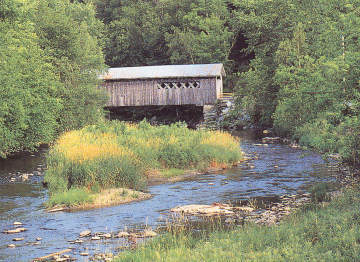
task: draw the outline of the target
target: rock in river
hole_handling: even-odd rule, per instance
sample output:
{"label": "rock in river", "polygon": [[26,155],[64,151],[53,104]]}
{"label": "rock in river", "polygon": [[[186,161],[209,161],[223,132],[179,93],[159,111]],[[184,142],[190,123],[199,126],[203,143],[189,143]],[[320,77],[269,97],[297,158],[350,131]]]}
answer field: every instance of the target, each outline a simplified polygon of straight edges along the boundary
{"label": "rock in river", "polygon": [[281,142],[281,138],[279,137],[265,137],[263,138],[262,139],[262,143],[279,143]]}
{"label": "rock in river", "polygon": [[141,236],[146,238],[149,237],[153,237],[157,236],[157,233],[155,232],[150,228],[149,229],[145,229],[142,233]]}
{"label": "rock in river", "polygon": [[8,234],[12,234],[19,233],[23,232],[27,230],[26,228],[15,228],[17,229],[13,229],[4,231],[4,233]]}
{"label": "rock in river", "polygon": [[82,231],[80,234],[80,237],[85,237],[91,235],[91,231],[89,230],[84,230],[86,231]]}
{"label": "rock in river", "polygon": [[102,239],[98,236],[95,236],[90,239],[92,240],[98,240]]}
{"label": "rock in river", "polygon": [[214,204],[212,205],[188,205],[177,207],[174,208],[169,211],[177,213],[183,213],[193,215],[204,215],[208,216],[217,215],[233,215],[234,213],[231,206],[225,204],[221,204],[217,205],[218,204]]}
{"label": "rock in river", "polygon": [[130,234],[128,232],[120,232],[115,236],[119,238],[128,237]]}
{"label": "rock in river", "polygon": [[14,238],[11,240],[16,241],[23,241],[24,240],[23,236],[22,238]]}

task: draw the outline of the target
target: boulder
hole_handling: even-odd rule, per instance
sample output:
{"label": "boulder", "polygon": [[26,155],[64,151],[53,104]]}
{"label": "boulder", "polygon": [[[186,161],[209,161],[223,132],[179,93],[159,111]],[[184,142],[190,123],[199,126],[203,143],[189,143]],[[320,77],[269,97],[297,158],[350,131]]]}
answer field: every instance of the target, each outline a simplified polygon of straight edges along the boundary
{"label": "boulder", "polygon": [[98,240],[102,239],[98,236],[95,236],[90,239],[92,240]]}
{"label": "boulder", "polygon": [[85,241],[81,240],[75,240],[74,243],[79,244],[83,243]]}
{"label": "boulder", "polygon": [[19,233],[23,232],[27,230],[26,228],[15,228],[17,229],[13,229],[4,231],[4,233],[8,234],[12,234]]}
{"label": "boulder", "polygon": [[281,138],[279,137],[266,137],[262,138],[262,143],[271,143],[269,144],[274,143],[279,143],[281,142]]}
{"label": "boulder", "polygon": [[173,208],[169,211],[176,213],[182,213],[192,215],[203,215],[207,216],[222,215],[234,215],[234,213],[232,210],[233,208],[228,205],[222,204],[216,204],[216,203],[212,205],[187,205]]}
{"label": "boulder", "polygon": [[142,232],[141,236],[146,238],[149,237],[153,237],[157,236],[157,233],[155,232],[150,228],[151,229],[146,229]]}
{"label": "boulder", "polygon": [[236,207],[233,209],[246,212],[253,212],[254,210],[255,209],[250,207],[244,206],[240,207]]}
{"label": "boulder", "polygon": [[22,181],[27,181],[29,178],[29,174],[23,174],[19,177],[21,177]]}
{"label": "boulder", "polygon": [[14,238],[11,240],[16,241],[23,241],[25,239],[23,238]]}
{"label": "boulder", "polygon": [[85,237],[91,235],[91,231],[89,230],[84,230],[86,231],[82,231],[80,234],[80,237]]}
{"label": "boulder", "polygon": [[128,232],[120,232],[115,236],[119,238],[128,237],[130,234]]}
{"label": "boulder", "polygon": [[60,258],[61,257],[58,258],[54,261],[59,262],[64,262],[69,261],[69,258],[64,258],[66,257]]}

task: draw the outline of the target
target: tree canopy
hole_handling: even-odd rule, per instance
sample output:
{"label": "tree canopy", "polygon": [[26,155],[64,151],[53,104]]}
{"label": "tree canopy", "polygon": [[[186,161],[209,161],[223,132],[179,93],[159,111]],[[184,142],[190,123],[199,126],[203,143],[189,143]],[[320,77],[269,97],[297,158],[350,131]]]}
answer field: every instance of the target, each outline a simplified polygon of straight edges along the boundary
{"label": "tree canopy", "polygon": [[103,57],[99,40],[101,27],[101,22],[96,20],[94,7],[90,4],[71,3],[70,1],[27,1],[1,0],[0,11],[0,138],[0,156],[4,157],[10,153],[22,150],[32,150],[44,143],[49,143],[62,131],[79,127],[98,120],[101,114],[102,107],[105,103],[105,96],[98,91],[96,87],[98,71],[104,68]]}
{"label": "tree canopy", "polygon": [[262,128],[272,128],[278,134],[296,139],[303,144],[324,152],[340,152],[346,161],[360,164],[360,105],[359,101],[360,49],[360,0],[181,0],[85,0],[81,1],[59,0],[0,0],[0,87],[1,91],[0,114],[0,152],[2,156],[14,151],[33,148],[42,143],[47,143],[64,130],[74,129],[102,120],[102,109],[107,99],[97,88],[97,75],[107,65],[112,67],[156,65],[161,64],[224,63],[228,74],[227,87],[235,92],[237,108],[234,114],[246,114],[250,125]]}

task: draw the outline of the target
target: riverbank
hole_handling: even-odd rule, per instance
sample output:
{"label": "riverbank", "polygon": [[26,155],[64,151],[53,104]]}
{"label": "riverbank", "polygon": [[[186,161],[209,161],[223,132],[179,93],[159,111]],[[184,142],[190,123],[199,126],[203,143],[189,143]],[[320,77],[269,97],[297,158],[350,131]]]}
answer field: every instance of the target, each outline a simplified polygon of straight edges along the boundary
{"label": "riverbank", "polygon": [[[44,200],[48,200],[47,191],[41,187],[42,176],[29,176],[29,181],[23,182],[19,179],[15,182],[10,182],[10,178],[19,171],[23,173],[32,173],[45,163],[41,160],[46,153],[26,159],[9,160],[2,168],[3,181],[8,184],[1,186],[1,207],[0,211],[1,231],[13,228],[12,222],[21,221],[28,230],[17,235],[7,234],[0,234],[0,261],[31,261],[35,258],[44,256],[60,250],[73,249],[68,255],[81,261],[106,253],[118,254],[129,247],[129,237],[105,239],[105,234],[109,234],[113,237],[124,231],[130,234],[141,235],[146,225],[160,234],[172,215],[168,213],[173,207],[194,204],[230,203],[235,206],[246,205],[240,202],[250,199],[250,203],[272,203],[277,202],[278,196],[286,195],[290,196],[302,192],[308,192],[308,186],[320,182],[333,181],[332,176],[338,172],[338,167],[323,161],[319,155],[286,146],[279,144],[257,145],[259,142],[252,132],[239,134],[241,143],[241,149],[245,152],[244,159],[249,158],[237,166],[215,174],[197,175],[176,183],[163,183],[153,186],[148,186],[147,190],[153,197],[144,201],[136,201],[128,204],[99,209],[95,209],[78,212],[69,212],[47,213],[41,206]],[[91,236],[79,239],[79,233],[85,230],[92,230]],[[24,241],[12,242],[13,237],[24,237]],[[87,252],[89,256],[84,258],[79,253]],[[7,244],[15,244],[16,248],[8,248]],[[42,238],[41,243],[34,243],[38,237]],[[143,242],[143,238],[138,238],[137,245]],[[95,240],[99,235],[101,240]]]}
{"label": "riverbank", "polygon": [[58,193],[54,194],[47,204],[48,206],[47,212],[70,211],[75,211],[86,210],[111,206],[123,204],[132,202],[145,200],[151,198],[151,194],[129,189],[123,188],[112,188],[110,189],[105,189],[98,192],[87,192],[84,190],[79,189],[75,190],[70,190],[64,193]]}
{"label": "riverbank", "polygon": [[[91,204],[94,200],[93,192],[100,192],[104,195],[105,189],[114,188],[127,188],[138,191],[144,191],[148,180],[156,180],[165,182],[178,181],[190,174],[206,173],[210,169],[219,170],[234,166],[243,158],[238,139],[225,132],[202,130],[189,130],[186,126],[179,123],[169,126],[152,126],[145,121],[138,124],[132,124],[116,121],[112,121],[94,126],[90,126],[80,130],[66,133],[61,136],[50,150],[47,159],[47,170],[43,181],[48,185],[50,196],[48,206],[65,205],[70,208],[75,208],[84,205],[96,207],[104,205],[99,203],[95,205]],[[123,202],[119,200],[112,204]]]}
{"label": "riverbank", "polygon": [[[152,197],[149,193],[134,190],[127,188],[118,188],[104,189],[99,192],[93,192],[89,190],[79,188],[75,188],[64,192],[55,193],[46,204],[48,213],[49,212],[69,211],[69,212],[93,209],[106,207],[130,203],[136,201],[141,201],[146,200]],[[198,170],[190,170],[174,169],[157,171],[147,174],[146,184],[150,186],[166,183],[171,183],[178,182],[193,178],[205,174],[216,173],[220,174],[226,171],[226,167],[221,168],[209,168],[197,171]]]}
{"label": "riverbank", "polygon": [[240,228],[234,230],[213,232],[209,235],[205,232],[201,237],[195,236],[188,232],[182,232],[175,234],[167,234],[145,244],[132,251],[121,253],[115,261],[199,261],[199,259],[203,261],[303,261],[305,258],[310,261],[356,261],[360,256],[359,230],[360,191],[358,186],[343,190],[329,202],[312,203],[305,205],[302,209],[275,226],[257,225],[253,223],[246,223]]}

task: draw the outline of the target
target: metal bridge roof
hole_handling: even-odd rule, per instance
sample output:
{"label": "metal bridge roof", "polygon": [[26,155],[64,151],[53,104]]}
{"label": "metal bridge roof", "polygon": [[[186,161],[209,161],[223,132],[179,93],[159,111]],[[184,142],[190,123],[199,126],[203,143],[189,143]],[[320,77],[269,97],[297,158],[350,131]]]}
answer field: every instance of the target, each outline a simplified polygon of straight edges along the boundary
{"label": "metal bridge roof", "polygon": [[217,64],[202,64],[180,65],[167,65],[153,66],[133,67],[129,67],[109,68],[107,72],[99,76],[100,79],[108,80],[129,79],[141,79],[164,78],[177,78],[200,77],[209,77],[224,76],[226,75],[223,64],[219,63]]}

